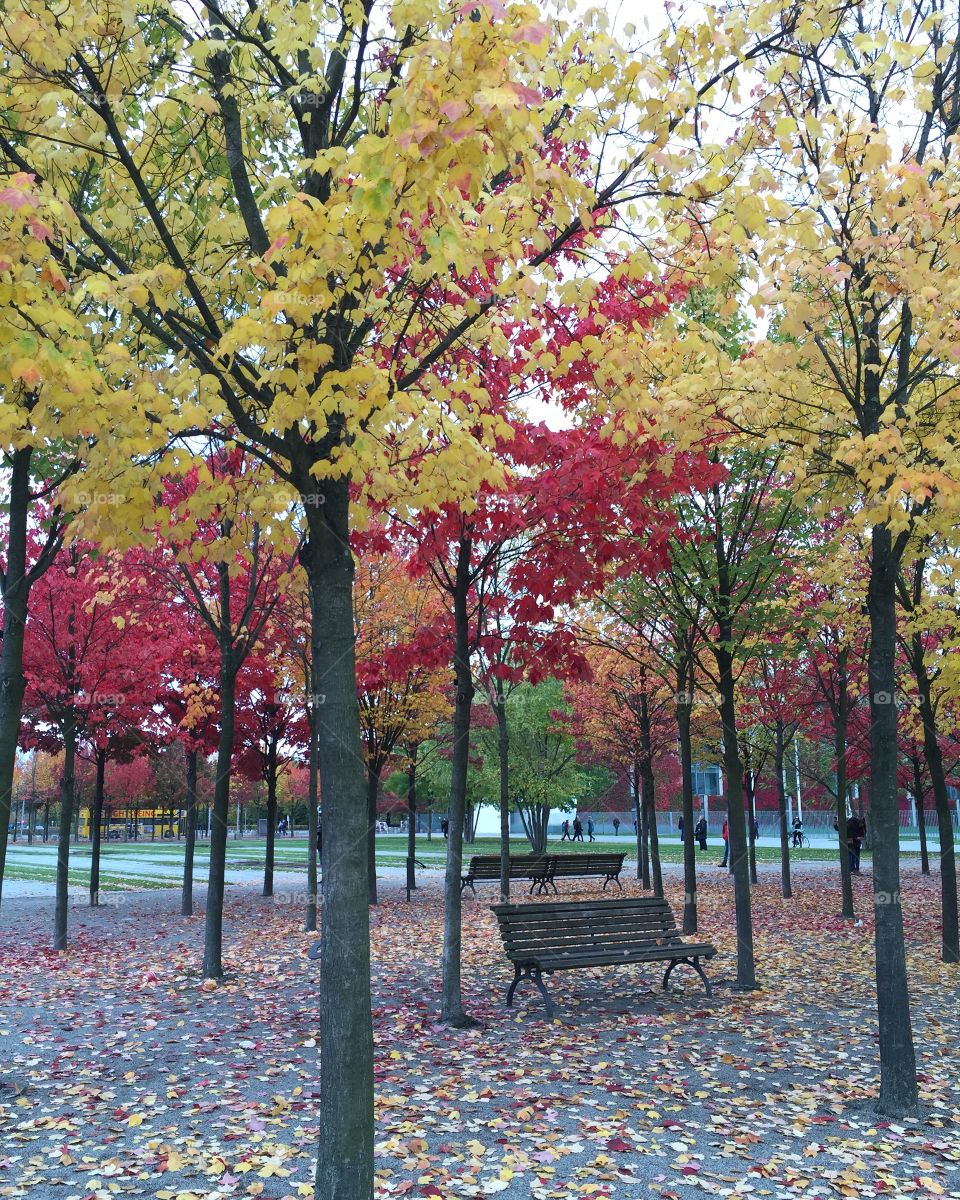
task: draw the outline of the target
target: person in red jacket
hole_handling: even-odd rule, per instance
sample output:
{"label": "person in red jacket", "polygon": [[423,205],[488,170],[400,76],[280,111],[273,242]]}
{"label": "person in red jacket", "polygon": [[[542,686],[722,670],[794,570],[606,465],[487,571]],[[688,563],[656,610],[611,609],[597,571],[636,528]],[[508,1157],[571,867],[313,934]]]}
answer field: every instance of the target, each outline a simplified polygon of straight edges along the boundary
{"label": "person in red jacket", "polygon": [[718,866],[725,867],[728,865],[729,853],[729,842],[728,823],[725,818],[722,828],[722,835],[724,847],[723,860]]}

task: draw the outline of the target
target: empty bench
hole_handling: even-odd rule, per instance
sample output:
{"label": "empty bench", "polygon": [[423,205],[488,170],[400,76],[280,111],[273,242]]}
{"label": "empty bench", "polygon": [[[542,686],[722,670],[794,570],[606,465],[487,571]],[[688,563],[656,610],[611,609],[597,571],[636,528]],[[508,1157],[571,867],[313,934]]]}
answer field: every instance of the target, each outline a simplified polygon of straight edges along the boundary
{"label": "empty bench", "polygon": [[686,943],[680,938],[669,903],[661,899],[647,897],[632,899],[536,903],[491,906],[497,918],[506,955],[513,964],[515,973],[505,1001],[510,1008],[518,983],[530,978],[544,998],[548,1019],[554,1016],[554,1007],[542,977],[561,970],[663,961],[668,964],[661,984],[666,991],[672,971],[679,965],[689,966],[699,974],[708,996],[713,993],[700,961],[717,953],[710,943]]}
{"label": "empty bench", "polygon": [[[626,853],[597,852],[596,853],[559,855],[553,856],[546,881],[557,893],[556,880],[561,878],[588,877],[604,878],[603,891],[610,881],[615,881],[622,891],[622,885],[619,879]],[[542,887],[540,891],[545,891],[547,887]]]}
{"label": "empty bench", "polygon": [[[512,855],[509,859],[510,879],[530,881],[530,894],[538,885],[541,891],[546,889],[546,882],[550,867],[551,859],[542,855]],[[499,855],[479,855],[471,858],[467,871],[461,876],[461,894],[468,886],[476,896],[474,883],[499,881],[501,876],[501,861]]]}

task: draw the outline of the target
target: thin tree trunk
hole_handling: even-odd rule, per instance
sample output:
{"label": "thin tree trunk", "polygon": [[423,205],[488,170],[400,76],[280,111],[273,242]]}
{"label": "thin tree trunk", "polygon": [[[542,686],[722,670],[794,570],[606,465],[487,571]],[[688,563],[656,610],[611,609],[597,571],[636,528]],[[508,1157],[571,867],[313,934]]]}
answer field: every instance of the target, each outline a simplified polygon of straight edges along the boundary
{"label": "thin tree trunk", "polygon": [[193,915],[193,879],[196,839],[198,750],[192,747],[186,751],[186,799],[184,860],[181,899],[181,916],[189,916]]}
{"label": "thin tree trunk", "polygon": [[417,889],[416,876],[416,832],[417,810],[416,784],[418,744],[412,744],[408,749],[407,784],[407,817],[408,821],[407,842],[407,860],[406,883],[407,900],[410,901],[410,893]]}
{"label": "thin tree trunk", "polygon": [[727,788],[729,855],[731,872],[734,878],[737,942],[737,988],[746,990],[755,989],[757,985],[754,955],[750,885],[742,788],[742,766],[740,759],[736,720],[735,691],[732,654],[725,648],[732,643],[732,630],[720,626],[720,638],[714,650],[718,670],[720,693],[720,712],[723,736],[723,754]]}
{"label": "thin tree trunk", "polygon": [[[30,500],[30,472],[32,447],[14,451],[9,476],[10,490],[6,513],[7,528],[5,574],[3,578],[3,635],[0,641],[0,891],[2,887],[12,801],[12,792],[23,700],[26,683],[23,671],[23,648],[29,596],[29,584],[27,578],[27,529]],[[50,826],[48,811],[45,831]]]}
{"label": "thin tree trunk", "polygon": [[454,598],[455,653],[454,666],[456,695],[453,723],[452,768],[444,892],[444,933],[442,963],[442,994],[441,1021],[457,1028],[472,1023],[463,1008],[461,992],[461,889],[463,828],[465,812],[472,702],[474,693],[470,661],[468,601],[471,551],[472,547],[469,538],[461,538],[458,554]]}
{"label": "thin tree trunk", "polygon": [[745,774],[745,790],[747,795],[749,824],[747,832],[748,836],[748,848],[749,876],[751,885],[756,885],[758,881],[756,858],[754,826],[756,817],[755,802],[754,775],[753,770],[748,770]]}
{"label": "thin tree trunk", "polygon": [[678,723],[684,829],[683,842],[684,880],[683,934],[697,933],[697,901],[696,854],[694,834],[691,725],[691,711],[693,700],[693,686],[692,671],[688,662],[684,661],[677,670],[677,684],[676,718]]}
{"label": "thin tree trunk", "polygon": [[73,715],[68,715],[62,725],[64,752],[64,764],[60,787],[60,811],[56,882],[54,951],[66,951],[67,945],[70,829],[73,813],[75,794],[76,723]]}
{"label": "thin tree trunk", "polygon": [[914,784],[914,797],[917,816],[920,845],[921,873],[929,876],[930,870],[925,824],[924,801],[924,792],[921,757],[917,754],[912,754],[910,758],[913,770]]}
{"label": "thin tree trunk", "polygon": [[222,938],[225,889],[225,869],[228,829],[228,814],[230,799],[231,765],[234,737],[236,672],[232,646],[224,639],[221,644],[219,716],[220,727],[219,731],[210,843],[202,971],[205,978],[218,978],[223,975],[222,954]]}
{"label": "thin tree trunk", "polygon": [[840,858],[842,901],[842,918],[853,920],[855,913],[849,855],[846,836],[847,814],[846,810],[848,785],[846,763],[849,711],[848,675],[847,671],[848,649],[844,647],[839,650],[837,658],[837,688],[834,715],[834,749],[836,780],[836,804]]}
{"label": "thin tree trunk", "polygon": [[509,734],[502,686],[502,682],[498,679],[495,684],[495,699],[493,707],[497,722],[498,734],[499,793],[500,815],[500,903],[508,903],[510,894],[510,873],[509,868],[510,848],[509,797]]}
{"label": "thin tree trunk", "polygon": [[354,568],[349,543],[349,479],[314,481],[309,475],[300,482],[311,535],[304,557],[310,580],[321,792],[323,805],[320,1001],[321,1075],[320,1130],[315,1195],[322,1200],[368,1200],[373,1192],[373,1044],[370,987],[369,913],[365,864],[366,807],[358,704],[355,679],[355,648],[352,591]]}
{"label": "thin tree trunk", "polygon": [[663,898],[663,889],[655,806],[655,781],[652,759],[652,739],[648,697],[645,691],[640,694],[640,735],[642,755],[641,768],[641,781],[642,805],[646,828],[645,846],[649,838],[649,861],[645,871],[644,887],[652,885],[655,896]]}
{"label": "thin tree trunk", "polygon": [[642,886],[647,887],[648,883],[644,882],[644,853],[645,849],[644,826],[642,818],[641,787],[641,778],[639,761],[634,759],[631,770],[634,805],[634,814],[635,834],[637,849],[637,879],[642,881]]}
{"label": "thin tree trunk", "polygon": [[958,901],[954,838],[945,770],[938,736],[936,714],[933,703],[930,680],[926,670],[923,643],[920,634],[914,634],[912,640],[912,653],[914,672],[918,687],[923,734],[924,755],[929,771],[938,823],[940,846],[940,870],[942,927],[941,954],[943,962],[952,963],[960,961],[960,923],[958,919]]}
{"label": "thin tree trunk", "polygon": [[277,818],[277,737],[272,731],[268,738],[266,760],[267,806],[267,834],[265,854],[264,876],[262,893],[264,897],[272,897],[274,889],[275,857],[275,845]]}
{"label": "thin tree trunk", "polygon": [[91,818],[91,862],[89,888],[90,906],[95,907],[99,905],[99,891],[101,836],[103,813],[106,754],[105,748],[97,748],[95,756],[96,776]]}
{"label": "thin tree trunk", "polygon": [[868,601],[870,624],[869,675],[871,721],[870,728],[871,770],[870,795],[873,855],[876,967],[881,1075],[879,1110],[887,1116],[902,1117],[916,1113],[918,1098],[915,1055],[910,1014],[900,890],[899,812],[897,790],[897,713],[895,701],[896,677],[896,563],[889,526],[880,524],[873,526]]}
{"label": "thin tree trunk", "polygon": [[777,718],[775,730],[775,769],[777,785],[778,817],[781,858],[781,881],[782,895],[784,899],[792,898],[792,886],[788,826],[787,802],[785,780],[785,725],[782,719]]}
{"label": "thin tree trunk", "polygon": [[304,929],[308,932],[317,932],[318,900],[318,865],[320,832],[318,770],[318,723],[314,702],[317,687],[314,680],[308,698],[307,714],[309,735],[308,764],[308,814],[307,891]]}
{"label": "thin tree trunk", "polygon": [[367,877],[368,903],[375,906],[378,902],[376,864],[376,833],[377,807],[380,779],[380,767],[367,763],[367,798],[366,802],[367,820]]}

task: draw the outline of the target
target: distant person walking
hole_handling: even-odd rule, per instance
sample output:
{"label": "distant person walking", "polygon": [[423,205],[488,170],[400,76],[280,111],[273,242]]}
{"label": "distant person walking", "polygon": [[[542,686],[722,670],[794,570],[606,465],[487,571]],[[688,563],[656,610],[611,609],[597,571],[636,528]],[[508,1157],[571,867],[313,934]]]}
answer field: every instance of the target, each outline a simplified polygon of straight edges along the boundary
{"label": "distant person walking", "polygon": [[847,821],[846,828],[846,837],[851,873],[860,874],[860,857],[862,845],[862,840],[865,834],[865,824],[861,819],[852,815]]}
{"label": "distant person walking", "polygon": [[755,843],[759,835],[759,822],[758,818],[754,815],[753,822],[753,836]]}
{"label": "distant person walking", "polygon": [[707,822],[705,817],[701,815],[695,827],[694,834],[699,844],[699,848],[705,851],[707,848]]}
{"label": "distant person walking", "polygon": [[593,842],[596,840],[594,836],[594,822],[591,816],[589,817],[587,823],[587,833],[589,842]]}
{"label": "distant person walking", "polygon": [[619,836],[620,821],[618,817],[614,817],[612,822],[615,836]]}
{"label": "distant person walking", "polygon": [[570,833],[570,824],[568,819],[565,819],[562,823],[561,830],[562,828],[562,833],[561,842],[572,840]]}
{"label": "distant person walking", "polygon": [[449,832],[449,818],[443,817],[440,822],[441,831],[444,838],[447,839]]}
{"label": "distant person walking", "polygon": [[728,822],[725,818],[722,828],[722,835],[724,847],[723,859],[719,866],[722,867],[727,867],[729,859],[729,837]]}
{"label": "distant person walking", "polygon": [[573,836],[572,840],[576,841],[578,840],[582,842],[584,841],[583,830],[583,824],[578,816],[574,818],[573,827]]}
{"label": "distant person walking", "polygon": [[684,818],[681,813],[678,820],[678,825],[679,837],[681,842],[683,841],[684,831]]}

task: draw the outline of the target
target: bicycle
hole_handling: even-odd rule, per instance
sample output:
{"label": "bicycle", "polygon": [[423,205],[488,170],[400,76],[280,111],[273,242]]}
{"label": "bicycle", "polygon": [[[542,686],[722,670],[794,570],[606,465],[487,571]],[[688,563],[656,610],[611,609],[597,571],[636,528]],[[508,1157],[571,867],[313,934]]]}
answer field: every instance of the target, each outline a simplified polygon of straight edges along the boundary
{"label": "bicycle", "polygon": [[791,834],[791,849],[805,848],[809,848],[811,844],[810,839],[804,832],[796,832]]}

